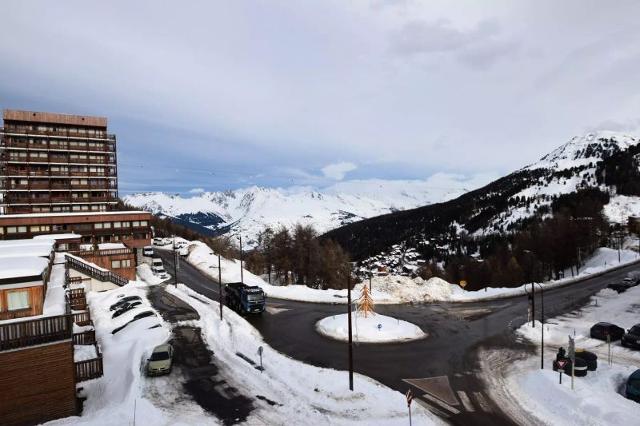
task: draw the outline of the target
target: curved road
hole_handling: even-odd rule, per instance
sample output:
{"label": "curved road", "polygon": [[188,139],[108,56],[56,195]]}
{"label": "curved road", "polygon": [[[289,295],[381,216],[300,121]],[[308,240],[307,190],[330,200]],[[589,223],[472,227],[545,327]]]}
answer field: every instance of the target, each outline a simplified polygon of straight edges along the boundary
{"label": "curved road", "polygon": [[[534,348],[515,342],[511,331],[526,321],[528,302],[525,296],[511,298],[469,303],[437,303],[406,305],[376,305],[376,312],[415,323],[430,335],[427,339],[404,343],[354,345],[354,370],[403,393],[411,387],[417,401],[452,424],[473,424],[482,425],[515,424],[492,399],[490,392],[478,375],[477,352],[479,348],[508,348],[532,352]],[[268,344],[279,351],[299,360],[313,365],[343,370],[348,369],[347,345],[320,335],[314,330],[315,323],[326,316],[346,312],[346,305],[336,305],[298,302],[269,298],[266,315],[247,318],[261,333]],[[545,295],[545,317],[552,317],[578,308],[588,302],[589,297],[613,281],[624,277],[628,272],[640,269],[640,265],[633,264],[626,267],[564,287],[546,290]],[[207,297],[218,300],[218,283],[186,262],[180,261],[179,281]],[[169,271],[173,273],[173,256],[171,252],[158,250]],[[540,314],[540,297],[536,292],[536,319]],[[404,379],[427,379],[409,383]],[[349,385],[345,373],[345,387]]]}

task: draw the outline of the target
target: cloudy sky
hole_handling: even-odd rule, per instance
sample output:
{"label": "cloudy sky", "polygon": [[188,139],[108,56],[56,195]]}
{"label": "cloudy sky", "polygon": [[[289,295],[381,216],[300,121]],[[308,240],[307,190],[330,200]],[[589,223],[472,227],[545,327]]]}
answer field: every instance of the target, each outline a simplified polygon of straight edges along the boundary
{"label": "cloudy sky", "polygon": [[503,174],[528,164],[575,135],[599,128],[635,133],[640,129],[640,1],[560,1],[351,1],[345,0],[291,1],[51,1],[3,0],[0,4],[0,107],[108,116],[111,130],[118,135],[121,192],[160,190],[186,193],[193,189],[217,190],[252,185],[326,185],[341,180],[375,178],[394,179],[424,179],[436,173],[452,173],[462,179]]}

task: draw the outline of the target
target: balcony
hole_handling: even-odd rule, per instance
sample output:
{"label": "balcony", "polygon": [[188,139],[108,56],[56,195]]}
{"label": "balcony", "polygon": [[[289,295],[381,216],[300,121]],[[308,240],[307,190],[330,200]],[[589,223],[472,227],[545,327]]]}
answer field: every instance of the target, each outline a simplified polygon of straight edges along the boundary
{"label": "balcony", "polygon": [[60,315],[58,316],[48,317],[5,324],[0,325],[0,351],[13,349],[54,342],[72,338],[73,326],[72,315]]}
{"label": "balcony", "polygon": [[117,177],[117,173],[113,170],[102,172],[74,171],[53,171],[46,169],[28,169],[12,167],[6,167],[6,176],[27,177],[59,177],[57,176],[66,177],[88,177],[109,178],[113,178]]}
{"label": "balcony", "polygon": [[93,139],[109,141],[115,141],[116,139],[115,135],[100,131],[98,131],[91,133],[82,133],[75,131],[70,131],[66,129],[62,129],[54,131],[47,131],[27,129],[5,128],[0,128],[0,132],[2,132],[9,136],[14,135],[28,135],[49,136],[58,138],[85,139]]}

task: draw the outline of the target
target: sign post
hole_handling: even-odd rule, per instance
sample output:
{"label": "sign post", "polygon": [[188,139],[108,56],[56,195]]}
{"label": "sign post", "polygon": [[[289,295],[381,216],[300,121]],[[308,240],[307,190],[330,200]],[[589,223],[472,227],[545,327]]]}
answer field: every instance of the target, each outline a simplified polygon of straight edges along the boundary
{"label": "sign post", "polygon": [[406,397],[409,414],[409,425],[411,426],[412,424],[411,409],[411,405],[413,398],[413,394],[411,390],[412,389],[409,389],[406,394]]}
{"label": "sign post", "polygon": [[565,366],[567,362],[566,360],[558,360],[557,362],[559,374],[559,384],[562,384],[562,376],[564,369]]}
{"label": "sign post", "polygon": [[259,346],[258,350],[258,354],[260,357],[260,371],[262,372],[264,370],[263,366],[262,357],[263,351],[263,347],[261,346]]}

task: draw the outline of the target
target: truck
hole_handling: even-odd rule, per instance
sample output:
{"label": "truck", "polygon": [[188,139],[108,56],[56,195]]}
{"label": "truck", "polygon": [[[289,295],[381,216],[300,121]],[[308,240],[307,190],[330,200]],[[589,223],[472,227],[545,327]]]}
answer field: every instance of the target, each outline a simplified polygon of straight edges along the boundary
{"label": "truck", "polygon": [[233,283],[229,283],[225,285],[225,297],[226,305],[240,314],[261,313],[265,310],[266,301],[266,297],[262,289],[257,286],[249,286],[241,282],[237,282]]}

